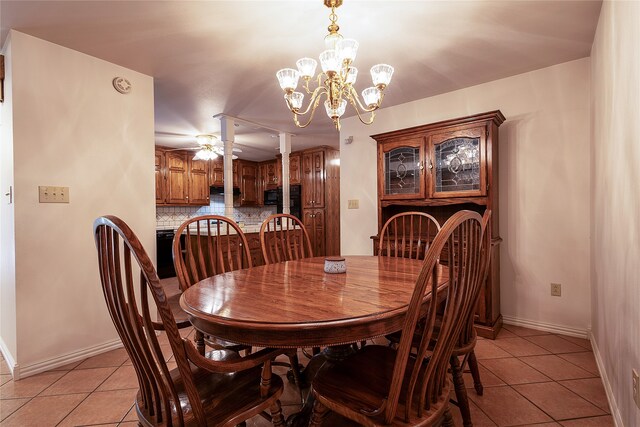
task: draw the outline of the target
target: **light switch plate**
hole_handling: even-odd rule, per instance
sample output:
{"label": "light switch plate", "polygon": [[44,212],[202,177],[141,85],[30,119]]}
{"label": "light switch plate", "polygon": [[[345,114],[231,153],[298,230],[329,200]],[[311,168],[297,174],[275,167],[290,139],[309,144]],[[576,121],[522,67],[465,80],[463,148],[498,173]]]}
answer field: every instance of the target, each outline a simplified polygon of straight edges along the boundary
{"label": "light switch plate", "polygon": [[353,200],[348,200],[348,209],[359,209],[359,200],[357,199],[351,199]]}
{"label": "light switch plate", "polygon": [[69,187],[47,186],[39,186],[39,203],[69,203]]}
{"label": "light switch plate", "polygon": [[561,295],[561,284],[557,283],[551,283],[551,296],[556,296],[560,297]]}

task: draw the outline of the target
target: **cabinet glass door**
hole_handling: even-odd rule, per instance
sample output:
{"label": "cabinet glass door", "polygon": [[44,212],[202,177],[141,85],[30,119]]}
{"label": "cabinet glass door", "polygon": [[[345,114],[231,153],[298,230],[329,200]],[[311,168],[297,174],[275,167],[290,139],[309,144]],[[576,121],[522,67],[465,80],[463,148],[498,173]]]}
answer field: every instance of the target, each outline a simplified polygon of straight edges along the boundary
{"label": "cabinet glass door", "polygon": [[431,136],[431,150],[430,168],[432,173],[431,182],[431,197],[442,197],[481,196],[486,194],[484,150],[485,146],[484,127]]}
{"label": "cabinet glass door", "polygon": [[381,145],[381,159],[383,174],[382,190],[383,198],[388,199],[407,199],[424,198],[424,178],[422,173],[423,165],[423,155],[424,143],[422,138],[401,142],[397,142]]}

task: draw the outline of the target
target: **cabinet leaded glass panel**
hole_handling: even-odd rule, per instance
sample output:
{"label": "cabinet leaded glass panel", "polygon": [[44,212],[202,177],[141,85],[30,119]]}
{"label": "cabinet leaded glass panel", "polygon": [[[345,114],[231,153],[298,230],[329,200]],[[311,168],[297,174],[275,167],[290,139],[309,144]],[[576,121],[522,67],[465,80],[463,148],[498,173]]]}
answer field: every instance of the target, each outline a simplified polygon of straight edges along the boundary
{"label": "cabinet leaded glass panel", "polygon": [[420,160],[420,149],[417,147],[400,147],[384,153],[384,167],[385,172],[384,183],[384,191],[386,195],[413,194],[420,193],[420,172],[419,168]]}
{"label": "cabinet leaded glass panel", "polygon": [[447,192],[480,190],[480,138],[460,137],[443,141],[442,143],[435,145],[435,175],[436,179],[435,188],[435,192]]}

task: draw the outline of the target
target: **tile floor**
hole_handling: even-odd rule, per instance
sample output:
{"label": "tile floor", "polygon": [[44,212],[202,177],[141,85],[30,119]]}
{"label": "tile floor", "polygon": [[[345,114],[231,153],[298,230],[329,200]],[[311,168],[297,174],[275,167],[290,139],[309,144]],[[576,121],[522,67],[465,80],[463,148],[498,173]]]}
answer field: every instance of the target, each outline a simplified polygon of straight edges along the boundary
{"label": "tile floor", "polygon": [[[614,425],[589,341],[509,325],[505,326],[495,341],[480,339],[477,344],[476,353],[479,360],[484,390],[484,396],[476,396],[470,375],[464,374],[468,389],[474,426],[610,426]],[[124,349],[118,349],[113,351],[18,381],[12,381],[5,360],[0,360],[0,426],[78,426],[99,425],[106,426],[136,426],[136,416],[132,406],[137,387],[135,375]],[[282,398],[284,414],[288,415],[300,409],[298,391],[284,377],[287,387]],[[268,422],[258,417],[249,421],[248,426],[268,426]],[[453,406],[456,425],[462,425],[459,413]],[[287,368],[275,367],[277,373],[284,376]],[[170,365],[172,356],[169,349],[167,355]]]}

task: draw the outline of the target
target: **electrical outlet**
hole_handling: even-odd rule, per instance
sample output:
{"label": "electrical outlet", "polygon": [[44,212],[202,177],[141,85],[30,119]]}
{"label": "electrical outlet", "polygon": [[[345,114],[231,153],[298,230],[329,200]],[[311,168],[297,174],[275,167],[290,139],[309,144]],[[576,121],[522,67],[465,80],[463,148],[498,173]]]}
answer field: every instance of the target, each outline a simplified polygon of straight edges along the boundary
{"label": "electrical outlet", "polygon": [[633,397],[635,402],[638,407],[639,409],[640,407],[640,381],[637,369],[633,369],[632,372],[633,393]]}
{"label": "electrical outlet", "polygon": [[39,186],[39,203],[69,203],[69,187],[42,186]]}
{"label": "electrical outlet", "polygon": [[561,295],[561,284],[557,283],[551,283],[551,295],[560,297]]}
{"label": "electrical outlet", "polygon": [[348,200],[348,209],[359,209],[359,201],[358,199],[354,199],[352,200]]}

